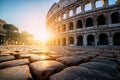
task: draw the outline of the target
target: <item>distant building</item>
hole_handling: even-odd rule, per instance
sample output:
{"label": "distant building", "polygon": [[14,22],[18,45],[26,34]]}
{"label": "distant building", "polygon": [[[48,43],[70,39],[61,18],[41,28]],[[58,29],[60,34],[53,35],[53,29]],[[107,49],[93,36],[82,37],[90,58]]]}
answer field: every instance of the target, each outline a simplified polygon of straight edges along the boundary
{"label": "distant building", "polygon": [[120,0],[61,0],[57,3],[54,3],[50,9],[49,9],[46,20],[47,26],[47,31],[52,35],[52,39],[49,40],[49,45],[60,46],[109,46],[120,46]]}

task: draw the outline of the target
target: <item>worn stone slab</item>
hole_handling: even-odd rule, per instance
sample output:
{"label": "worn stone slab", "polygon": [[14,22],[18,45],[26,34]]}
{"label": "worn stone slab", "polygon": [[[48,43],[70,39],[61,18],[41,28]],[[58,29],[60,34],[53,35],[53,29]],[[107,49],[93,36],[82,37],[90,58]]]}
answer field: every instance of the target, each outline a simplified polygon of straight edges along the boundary
{"label": "worn stone slab", "polygon": [[15,57],[11,55],[9,56],[1,56],[0,58],[0,62],[2,62],[15,59]]}
{"label": "worn stone slab", "polygon": [[52,59],[48,56],[44,55],[35,55],[30,57],[30,61],[33,62],[41,60],[48,60]]}
{"label": "worn stone slab", "polygon": [[37,54],[20,54],[19,57],[21,59],[26,58],[30,58],[31,56],[35,56]]}
{"label": "worn stone slab", "polygon": [[92,57],[85,55],[87,56],[83,55],[76,55],[78,56],[73,56],[81,59],[81,61],[85,62],[90,60],[91,58]]}
{"label": "worn stone slab", "polygon": [[63,63],[68,66],[75,65],[76,65],[80,64],[82,59],[78,57],[74,56],[69,56],[71,57],[62,57],[55,59],[58,61]]}
{"label": "worn stone slab", "polygon": [[102,54],[101,55],[101,56],[114,58],[116,57],[116,55],[111,53],[104,53]]}
{"label": "worn stone slab", "polygon": [[106,57],[102,56],[98,56],[93,59],[102,59],[112,61],[116,61],[116,59],[111,57]]}
{"label": "worn stone slab", "polygon": [[113,61],[102,59],[97,58],[89,60],[92,62],[97,62],[107,64],[114,66],[117,66],[117,63]]}
{"label": "worn stone slab", "polygon": [[9,67],[11,68],[1,69],[0,72],[0,80],[32,80],[32,75],[31,77],[30,71],[28,65],[23,65],[24,66]]}
{"label": "worn stone slab", "polygon": [[19,59],[17,60],[13,60],[0,63],[0,69],[5,68],[16,66],[28,64],[30,63],[28,59]]}
{"label": "worn stone slab", "polygon": [[49,51],[45,49],[46,50],[40,49],[35,49],[28,51],[33,54],[48,54],[49,52]]}
{"label": "worn stone slab", "polygon": [[116,66],[114,66],[107,64],[96,62],[87,62],[89,63],[85,63],[78,65],[81,67],[86,67],[86,68],[95,70],[100,72],[104,74],[107,74],[115,78],[118,76],[119,72]]}
{"label": "worn stone slab", "polygon": [[72,66],[74,67],[70,67],[66,68],[62,71],[51,76],[50,75],[50,80],[78,80],[78,78],[81,80],[113,80],[113,78],[112,77],[108,75],[102,74],[100,72],[90,69],[84,67]]}
{"label": "worn stone slab", "polygon": [[49,56],[53,59],[55,59],[61,57],[62,57],[62,55],[54,54],[50,54]]}
{"label": "worn stone slab", "polygon": [[9,56],[11,54],[0,54],[0,58],[2,56]]}
{"label": "worn stone slab", "polygon": [[38,61],[30,64],[30,68],[32,69],[33,74],[37,76],[38,78],[42,80],[47,79],[50,75],[59,71],[60,71],[65,68],[65,65],[59,62],[51,60],[47,60],[45,61]]}

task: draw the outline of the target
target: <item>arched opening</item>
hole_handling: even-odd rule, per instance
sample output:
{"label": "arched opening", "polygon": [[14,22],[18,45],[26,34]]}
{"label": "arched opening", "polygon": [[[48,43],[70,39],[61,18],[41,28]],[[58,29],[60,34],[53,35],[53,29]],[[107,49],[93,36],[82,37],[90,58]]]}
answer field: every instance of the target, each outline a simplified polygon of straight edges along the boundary
{"label": "arched opening", "polygon": [[92,3],[90,2],[86,4],[85,7],[85,11],[88,11],[92,9]]}
{"label": "arched opening", "polygon": [[98,25],[105,25],[106,24],[106,20],[104,15],[99,15],[97,19],[98,23]]}
{"label": "arched opening", "polygon": [[99,35],[99,45],[108,45],[108,38],[107,34],[105,34],[103,33]]}
{"label": "arched opening", "polygon": [[83,21],[79,20],[77,22],[77,28],[82,28],[83,26],[82,27],[82,22]]}
{"label": "arched opening", "polygon": [[81,11],[81,6],[80,6],[76,8],[76,14],[79,14]]}
{"label": "arched opening", "polygon": [[104,4],[104,0],[97,0],[95,4],[96,8],[104,7],[103,6]]}
{"label": "arched opening", "polygon": [[70,9],[69,14],[70,17],[74,15],[74,13],[72,9],[71,11]]}
{"label": "arched opening", "polygon": [[63,38],[62,41],[63,42],[62,45],[65,46],[66,46],[66,38]]}
{"label": "arched opening", "polygon": [[95,44],[94,36],[93,35],[89,35],[87,38],[87,45],[90,46],[94,46]]}
{"label": "arched opening", "polygon": [[74,38],[73,37],[69,37],[69,44],[74,44]]}
{"label": "arched opening", "polygon": [[82,36],[78,36],[77,39],[77,44],[78,46],[82,46],[83,44],[83,37]]}
{"label": "arched opening", "polygon": [[111,5],[112,5],[116,4],[117,0],[108,0],[108,4]]}
{"label": "arched opening", "polygon": [[113,44],[116,46],[120,46],[120,32],[118,32],[114,34],[113,39]]}
{"label": "arched opening", "polygon": [[70,22],[69,25],[69,30],[73,30],[73,22]]}
{"label": "arched opening", "polygon": [[117,12],[116,12],[111,15],[112,23],[114,24],[115,23],[119,23],[120,21],[120,14]]}
{"label": "arched opening", "polygon": [[0,45],[3,44],[4,44],[4,36],[2,35],[0,35]]}
{"label": "arched opening", "polygon": [[90,27],[93,26],[93,22],[92,18],[87,18],[86,23],[86,27]]}

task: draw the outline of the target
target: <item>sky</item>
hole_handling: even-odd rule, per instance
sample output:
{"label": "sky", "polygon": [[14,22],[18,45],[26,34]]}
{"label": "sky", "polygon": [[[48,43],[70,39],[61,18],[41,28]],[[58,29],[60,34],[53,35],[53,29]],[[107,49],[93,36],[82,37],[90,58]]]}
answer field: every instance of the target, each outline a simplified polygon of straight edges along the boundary
{"label": "sky", "polygon": [[52,5],[53,4],[56,2],[60,1],[58,0],[0,0],[0,19],[5,20],[8,24],[12,24],[19,28],[20,33],[22,31],[26,31],[32,34],[35,38],[36,39],[42,39],[40,38],[44,37],[45,30],[46,16],[48,11]]}

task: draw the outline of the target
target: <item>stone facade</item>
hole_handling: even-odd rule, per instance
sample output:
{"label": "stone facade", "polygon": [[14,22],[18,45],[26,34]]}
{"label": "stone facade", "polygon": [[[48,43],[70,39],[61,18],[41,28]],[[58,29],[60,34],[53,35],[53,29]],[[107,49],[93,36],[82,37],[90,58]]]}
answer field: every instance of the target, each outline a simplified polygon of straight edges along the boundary
{"label": "stone facade", "polygon": [[46,20],[47,24],[47,31],[52,35],[50,39],[48,42],[49,45],[60,46],[120,46],[120,0],[61,0],[57,3],[54,3],[48,12]]}

